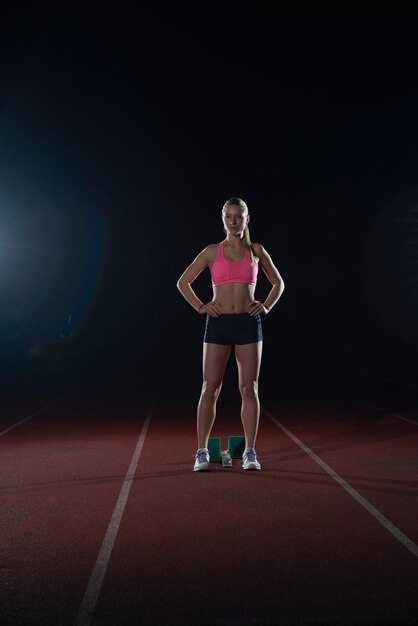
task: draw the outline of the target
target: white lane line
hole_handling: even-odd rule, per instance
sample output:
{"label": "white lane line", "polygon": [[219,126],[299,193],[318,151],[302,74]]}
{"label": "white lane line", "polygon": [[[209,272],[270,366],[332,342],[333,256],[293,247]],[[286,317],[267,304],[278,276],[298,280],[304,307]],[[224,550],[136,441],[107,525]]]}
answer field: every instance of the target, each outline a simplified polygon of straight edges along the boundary
{"label": "white lane line", "polygon": [[69,395],[72,392],[68,392],[60,397],[49,404],[38,410],[26,417],[12,425],[6,429],[0,432],[0,436],[4,435],[10,431],[16,428],[30,419],[46,410],[50,407],[57,403],[65,397]]}
{"label": "white lane line", "polygon": [[343,479],[328,465],[299,439],[275,418],[263,407],[264,412],[275,425],[279,428],[289,437],[344,489],[369,513],[383,526],[416,557],[418,557],[418,546],[377,509],[367,500],[362,496],[348,483]]}
{"label": "white lane line", "polygon": [[355,401],[369,407],[383,411],[385,414],[390,415],[402,420],[413,424],[418,426],[418,421],[413,420],[404,416],[398,414],[387,410],[383,407],[371,404],[361,399],[347,396],[343,394],[339,394],[347,400]]}
{"label": "white lane line", "polygon": [[104,538],[95,564],[93,569],[75,622],[76,626],[86,626],[90,625],[97,602],[119,528],[132,483],[135,475],[138,463],[143,447],[146,435],[154,409],[155,400],[151,406],[140,433],[137,444],[117,501],[108,527]]}

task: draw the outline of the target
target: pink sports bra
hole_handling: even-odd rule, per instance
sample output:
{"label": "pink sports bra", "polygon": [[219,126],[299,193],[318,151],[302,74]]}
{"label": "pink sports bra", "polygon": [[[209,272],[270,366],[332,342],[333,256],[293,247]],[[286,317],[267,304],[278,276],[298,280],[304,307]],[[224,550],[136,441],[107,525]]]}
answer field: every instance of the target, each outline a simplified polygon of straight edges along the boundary
{"label": "pink sports bra", "polygon": [[212,279],[212,287],[227,283],[243,283],[256,285],[258,272],[258,264],[251,260],[251,255],[247,248],[244,259],[240,261],[230,261],[224,257],[223,242],[219,242],[216,257],[211,269]]}

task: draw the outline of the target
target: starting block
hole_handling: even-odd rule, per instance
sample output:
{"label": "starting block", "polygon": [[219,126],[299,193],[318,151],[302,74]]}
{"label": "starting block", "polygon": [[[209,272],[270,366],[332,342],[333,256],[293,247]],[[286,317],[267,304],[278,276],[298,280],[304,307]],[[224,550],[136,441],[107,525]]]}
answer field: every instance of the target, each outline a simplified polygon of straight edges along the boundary
{"label": "starting block", "polygon": [[242,455],[245,449],[245,436],[228,436],[228,447],[230,454],[232,458],[242,458]]}
{"label": "starting block", "polygon": [[210,456],[210,461],[213,462],[221,462],[221,442],[220,437],[210,437],[208,441],[208,448]]}
{"label": "starting block", "polygon": [[210,437],[208,441],[208,448],[211,462],[220,463],[225,467],[232,467],[232,459],[237,458],[242,458],[245,447],[245,436],[228,436],[228,450],[221,450],[221,437]]}
{"label": "starting block", "polygon": [[221,441],[220,437],[211,437],[208,441],[208,448],[210,456],[210,461],[215,462],[222,463],[223,467],[232,467],[232,458],[229,450],[221,450]]}

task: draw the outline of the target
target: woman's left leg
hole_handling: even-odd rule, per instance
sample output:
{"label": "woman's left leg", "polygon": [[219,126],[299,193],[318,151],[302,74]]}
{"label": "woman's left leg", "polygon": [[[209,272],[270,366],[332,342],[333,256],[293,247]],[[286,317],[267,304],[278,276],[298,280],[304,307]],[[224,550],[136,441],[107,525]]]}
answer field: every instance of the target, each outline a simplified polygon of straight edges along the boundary
{"label": "woman's left leg", "polygon": [[253,342],[255,343],[243,344],[235,344],[235,354],[238,370],[239,384],[239,388],[242,399],[241,416],[246,442],[246,448],[255,448],[255,442],[257,435],[260,413],[260,406],[258,394],[258,380],[261,362],[263,341]]}

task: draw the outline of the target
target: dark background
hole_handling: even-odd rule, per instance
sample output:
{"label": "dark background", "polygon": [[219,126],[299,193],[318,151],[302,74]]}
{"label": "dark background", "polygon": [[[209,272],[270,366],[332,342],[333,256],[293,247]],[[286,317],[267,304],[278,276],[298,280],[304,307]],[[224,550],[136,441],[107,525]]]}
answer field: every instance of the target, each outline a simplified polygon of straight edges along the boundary
{"label": "dark background", "polygon": [[[41,387],[58,392],[74,386],[97,384],[168,396],[199,396],[204,321],[179,294],[175,282],[204,246],[224,239],[220,211],[226,199],[237,194],[249,205],[251,238],[265,247],[285,280],[286,291],[269,315],[263,319],[264,346],[260,389],[279,392],[282,379],[296,390],[315,377],[324,381],[334,372],[378,376],[414,384],[418,346],[418,283],[417,40],[412,18],[406,14],[401,19],[352,15],[288,15],[266,4],[155,5],[133,9],[129,4],[1,3],[0,16],[1,101],[0,106],[0,341],[3,392],[22,393]],[[205,269],[192,286],[203,302],[211,299],[210,272]],[[255,295],[261,301],[267,296],[270,285],[262,272]],[[237,377],[231,358],[227,376]]]}

